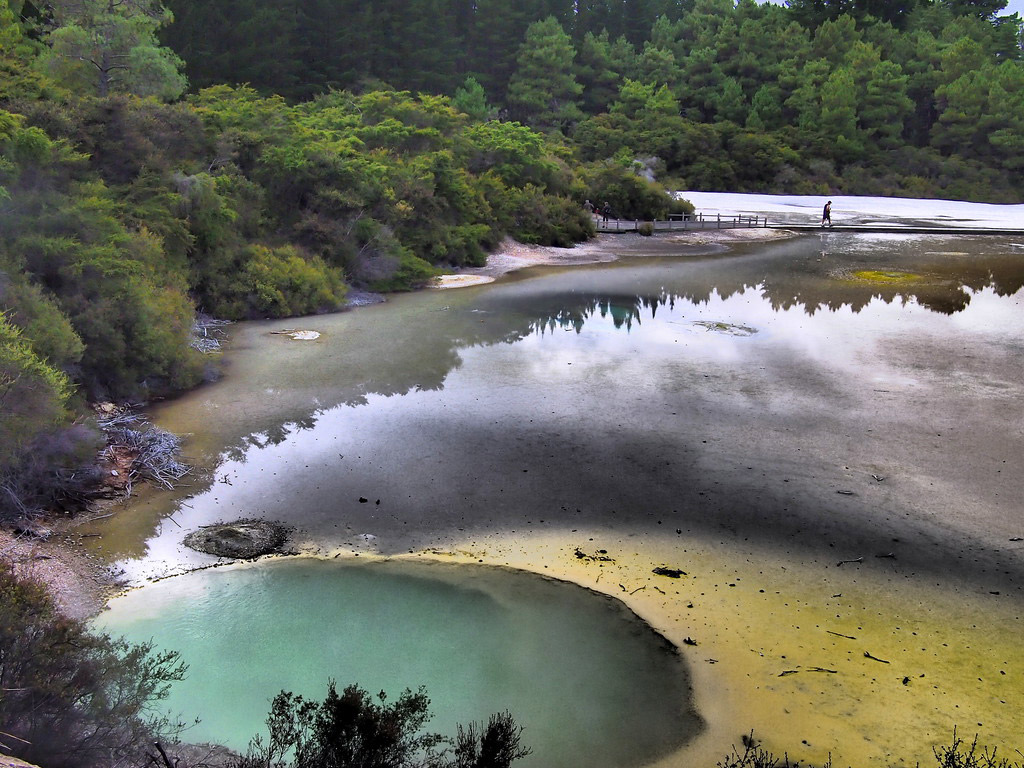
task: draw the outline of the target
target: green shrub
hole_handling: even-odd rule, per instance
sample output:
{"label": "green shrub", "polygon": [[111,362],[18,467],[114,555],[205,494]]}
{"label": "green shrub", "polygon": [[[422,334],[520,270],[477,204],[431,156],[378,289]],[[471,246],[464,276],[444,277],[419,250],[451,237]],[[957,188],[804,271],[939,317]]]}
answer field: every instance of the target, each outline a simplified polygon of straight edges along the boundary
{"label": "green shrub", "polygon": [[4,415],[0,422],[0,469],[12,466],[19,460],[27,445],[39,434],[53,428],[63,421],[68,400],[72,392],[72,384],[64,373],[52,367],[35,353],[20,331],[10,323],[4,313],[0,313],[0,407]]}
{"label": "green shrub", "polygon": [[569,247],[593,236],[595,229],[592,217],[575,202],[566,198],[543,193],[538,187],[528,187],[519,194],[515,212],[515,224],[512,234],[522,242],[563,247]]}
{"label": "green shrub", "polygon": [[317,256],[305,260],[293,246],[274,248],[261,245],[251,245],[242,252],[242,269],[239,283],[233,289],[243,295],[247,315],[251,317],[287,317],[337,309],[343,301],[346,289],[338,271],[330,268]]}
{"label": "green shrub", "polygon": [[41,584],[17,578],[6,563],[0,560],[0,682],[0,728],[7,753],[48,768],[98,768],[117,764],[141,767],[147,763],[146,748],[156,739],[171,739],[180,729],[180,724],[152,714],[151,706],[165,697],[172,682],[182,678],[186,669],[175,652],[157,652],[151,644],[132,644],[88,631],[84,623],[59,615]]}
{"label": "green shrub", "polygon": [[[326,765],[341,768],[411,768],[425,766],[436,768],[506,768],[531,752],[520,744],[521,730],[508,713],[493,715],[486,726],[459,727],[455,740],[422,730],[430,719],[429,700],[423,687],[415,693],[407,689],[393,702],[389,703],[383,691],[377,696],[378,701],[357,685],[349,685],[339,695],[334,681],[330,681],[324,701],[309,701],[284,690],[273,699],[267,722],[269,736],[265,745],[260,737],[253,738],[247,753],[232,764],[232,768],[321,768]],[[453,756],[449,757],[445,748],[453,744]]]}
{"label": "green shrub", "polygon": [[588,167],[584,172],[588,198],[598,204],[609,204],[616,217],[635,220],[665,220],[669,213],[686,212],[687,202],[675,200],[661,185],[636,174],[632,167],[627,167],[615,162],[610,162]]}

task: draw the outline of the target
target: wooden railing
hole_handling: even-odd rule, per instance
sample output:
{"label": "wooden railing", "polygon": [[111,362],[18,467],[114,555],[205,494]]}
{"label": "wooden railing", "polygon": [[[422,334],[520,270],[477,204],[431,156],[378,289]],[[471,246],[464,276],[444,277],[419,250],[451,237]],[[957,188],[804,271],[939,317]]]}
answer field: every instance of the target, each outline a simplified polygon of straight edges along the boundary
{"label": "wooden railing", "polygon": [[598,219],[596,223],[599,232],[638,232],[643,224],[650,225],[655,232],[664,231],[768,227],[767,218],[755,215],[723,215],[706,216],[702,213],[696,214],[670,214],[667,220],[648,221],[615,219]]}

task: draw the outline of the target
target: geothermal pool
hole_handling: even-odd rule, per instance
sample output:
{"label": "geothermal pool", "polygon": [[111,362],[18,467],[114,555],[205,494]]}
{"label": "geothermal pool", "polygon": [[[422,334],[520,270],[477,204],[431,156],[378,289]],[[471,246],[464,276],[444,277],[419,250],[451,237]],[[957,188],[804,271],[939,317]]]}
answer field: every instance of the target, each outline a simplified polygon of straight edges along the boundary
{"label": "geothermal pool", "polygon": [[[924,759],[957,725],[1007,749],[1022,688],[1012,671],[1022,655],[1015,637],[1021,622],[1023,461],[1024,245],[1004,237],[822,234],[727,247],[677,238],[624,238],[607,244],[622,260],[608,265],[525,271],[491,285],[394,297],[386,303],[340,314],[234,326],[223,379],[154,410],[159,425],[190,436],[185,452],[210,474],[174,494],[147,494],[101,531],[103,552],[135,583],[215,562],[182,546],[182,537],[199,526],[250,516],[293,525],[293,548],[323,556],[426,557],[512,565],[577,581],[627,602],[681,649],[695,681],[693,704],[705,721],[700,757],[721,755],[752,727],[769,736],[771,748],[872,766]],[[430,600],[409,600],[424,583],[380,569],[313,575],[321,567],[276,565],[225,572],[215,569],[145,587],[114,612],[126,621],[153,599],[177,604],[130,631],[176,641],[178,621],[194,625],[188,652],[208,653],[198,670],[227,655],[224,639],[202,632],[238,602],[253,645],[285,643],[279,633],[304,616],[326,634],[377,592],[370,572],[395,585],[394,614],[356,626],[392,627],[404,610],[415,623],[442,614],[457,634],[427,643],[434,650],[457,645],[474,620],[508,630],[488,658],[549,653],[534,642],[559,615],[537,596],[538,617],[507,619],[497,585],[481,592],[452,576]],[[538,688],[549,672],[508,672],[495,679],[482,659],[466,665],[467,676],[400,674],[391,661],[416,656],[403,630],[375,664],[361,660],[348,676],[370,688],[427,684],[438,710],[437,730],[508,707],[525,724],[528,744],[545,731],[542,705],[559,691]],[[638,677],[629,664],[650,654],[613,651],[611,637],[576,677],[607,680],[614,692],[560,706],[566,717],[585,704],[613,709],[581,715],[580,724],[653,711],[619,684]],[[623,720],[609,740],[667,766],[696,764],[684,743],[690,730]],[[316,696],[341,660],[305,651],[266,685]],[[279,575],[294,579],[280,594],[301,594],[301,579],[342,578],[357,586],[318,585],[310,595],[353,592],[343,611],[321,622],[322,598],[296,610],[271,598]],[[222,686],[187,695],[207,723],[235,693]],[[231,726],[234,740],[254,732],[273,690],[252,694],[249,720]],[[691,710],[686,684],[660,696],[671,719]],[[534,671],[580,662],[572,640]],[[654,566],[683,567],[688,576],[670,584],[650,574]],[[601,728],[573,734],[573,713],[557,740],[579,745]],[[580,562],[576,550],[608,550],[613,563]],[[302,342],[274,331],[315,330],[319,337]],[[581,619],[584,638],[612,622]],[[622,756],[604,745],[584,754],[596,766],[602,754]],[[582,591],[579,606],[594,600],[603,612],[608,600]],[[449,702],[480,703],[457,712]]]}
{"label": "geothermal pool", "polygon": [[115,599],[100,620],[105,628],[132,640],[177,649],[191,670],[162,707],[187,721],[201,715],[200,723],[185,733],[187,741],[221,743],[241,751],[262,728],[272,696],[284,689],[317,701],[324,697],[328,679],[336,680],[339,690],[354,682],[373,694],[385,690],[391,702],[406,688],[425,687],[432,703],[429,730],[454,737],[457,723],[485,722],[490,714],[508,710],[524,729],[523,740],[534,752],[523,764],[571,768],[582,759],[595,766],[638,766],[675,750],[700,730],[701,722],[687,705],[690,697],[686,668],[674,647],[617,602],[573,585],[523,573],[480,566],[387,562],[365,563],[297,559],[177,577]]}

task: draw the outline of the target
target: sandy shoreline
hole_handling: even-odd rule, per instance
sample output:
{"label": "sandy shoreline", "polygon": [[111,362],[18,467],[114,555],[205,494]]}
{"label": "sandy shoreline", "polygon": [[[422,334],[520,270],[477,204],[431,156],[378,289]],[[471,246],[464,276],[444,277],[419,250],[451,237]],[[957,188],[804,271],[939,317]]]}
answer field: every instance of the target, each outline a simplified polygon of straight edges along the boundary
{"label": "sandy shoreline", "polygon": [[[904,535],[898,561],[881,549],[843,550],[824,558],[805,550],[765,549],[733,532],[695,535],[621,528],[592,514],[576,528],[444,538],[405,557],[507,566],[570,581],[618,598],[681,649],[692,673],[696,707],[708,728],[693,744],[657,763],[664,768],[712,766],[751,729],[769,750],[821,764],[832,754],[836,766],[927,765],[931,760],[931,747],[948,740],[955,724],[960,735],[1008,750],[1024,747],[1017,739],[1024,650],[1019,645],[1022,600],[1013,576],[992,572],[990,584],[956,578],[971,568],[953,558],[926,572],[915,572],[910,555],[923,561],[931,544]],[[87,615],[104,603],[103,561],[81,555],[73,529],[45,549],[18,549],[20,562],[57,588],[58,599]],[[451,287],[488,281],[527,267],[601,263],[617,259],[609,245],[651,243],[649,237],[608,236],[572,249],[539,248],[507,242],[484,268],[464,270],[450,279]],[[673,237],[696,247],[788,237],[789,233],[754,229],[690,233]],[[835,489],[821,489],[820,478],[794,473],[791,495],[816,500],[835,497]],[[587,553],[605,549],[614,561],[598,562],[575,557],[577,546]],[[652,574],[655,565],[682,569],[687,573],[678,580]],[[355,555],[350,551],[318,552],[315,543],[297,542],[304,551],[322,556]],[[879,493],[896,493],[895,482],[874,486]],[[834,534],[825,520],[818,525],[822,536]],[[864,562],[837,563],[860,555]],[[935,531],[950,540],[956,531]]]}
{"label": "sandy shoreline", "polygon": [[[624,245],[651,244],[652,238],[630,233],[617,235],[605,234],[571,248],[529,245],[506,238],[495,252],[489,256],[486,266],[462,269],[455,273],[437,278],[430,288],[449,289],[484,284],[516,271],[539,266],[571,266],[614,262],[620,258],[614,248]],[[790,232],[763,228],[690,231],[672,235],[659,234],[654,238],[661,243],[669,242],[694,247],[716,244],[729,244],[784,239],[792,236]]]}
{"label": "sandy shoreline", "polygon": [[85,620],[100,612],[108,599],[119,591],[120,587],[101,558],[87,551],[73,521],[61,522],[46,540],[16,535],[0,529],[0,560],[10,564],[15,574],[45,584],[58,609],[70,618]]}

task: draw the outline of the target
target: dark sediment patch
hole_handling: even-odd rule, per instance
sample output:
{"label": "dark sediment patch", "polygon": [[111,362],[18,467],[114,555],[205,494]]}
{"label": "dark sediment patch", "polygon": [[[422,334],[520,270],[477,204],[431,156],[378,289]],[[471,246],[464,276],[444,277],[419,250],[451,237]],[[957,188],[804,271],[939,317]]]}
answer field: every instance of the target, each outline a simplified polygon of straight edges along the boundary
{"label": "dark sediment patch", "polygon": [[229,523],[205,526],[187,535],[184,539],[184,544],[194,550],[222,557],[241,559],[249,559],[268,554],[279,553],[287,540],[290,529],[281,523],[261,520],[239,520]]}

